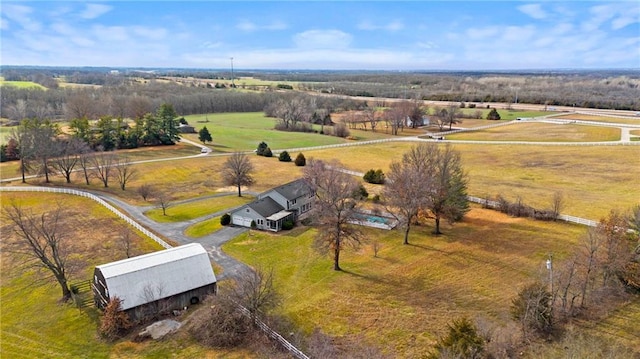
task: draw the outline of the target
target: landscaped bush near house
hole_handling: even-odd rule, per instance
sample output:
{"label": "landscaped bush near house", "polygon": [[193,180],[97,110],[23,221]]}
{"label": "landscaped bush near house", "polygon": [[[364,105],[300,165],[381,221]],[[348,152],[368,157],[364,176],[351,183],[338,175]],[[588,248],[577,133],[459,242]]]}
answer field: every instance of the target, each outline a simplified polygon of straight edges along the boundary
{"label": "landscaped bush near house", "polygon": [[282,224],[282,229],[285,230],[289,230],[293,228],[294,226],[294,222],[289,220],[290,221],[284,221]]}
{"label": "landscaped bush near house", "polygon": [[279,157],[279,161],[284,162],[291,162],[292,160],[288,152],[286,151],[284,151],[280,153]]}
{"label": "landscaped bush near house", "polygon": [[222,215],[220,219],[220,224],[225,226],[230,224],[231,222],[231,218],[230,214],[226,213]]}

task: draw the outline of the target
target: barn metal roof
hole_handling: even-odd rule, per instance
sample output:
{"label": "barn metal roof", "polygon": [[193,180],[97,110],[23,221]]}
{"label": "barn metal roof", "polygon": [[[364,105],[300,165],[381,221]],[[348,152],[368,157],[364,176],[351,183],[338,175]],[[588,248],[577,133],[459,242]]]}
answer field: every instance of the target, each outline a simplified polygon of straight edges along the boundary
{"label": "barn metal roof", "polygon": [[122,301],[122,309],[124,310],[174,295],[215,283],[216,279],[206,250],[198,242],[122,260],[95,267],[101,272],[105,279],[109,293],[109,297],[119,297]]}

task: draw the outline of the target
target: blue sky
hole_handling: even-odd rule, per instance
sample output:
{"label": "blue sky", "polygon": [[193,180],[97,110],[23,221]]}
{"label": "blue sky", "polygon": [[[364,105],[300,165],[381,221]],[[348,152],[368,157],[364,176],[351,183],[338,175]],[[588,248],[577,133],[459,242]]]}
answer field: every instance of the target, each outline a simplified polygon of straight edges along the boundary
{"label": "blue sky", "polygon": [[1,53],[0,64],[8,65],[215,68],[229,68],[232,56],[234,68],[243,69],[485,70],[546,69],[577,68],[640,68],[640,1],[532,1],[393,1],[289,1],[285,2],[265,1],[192,1],[94,1],[2,1],[0,5]]}

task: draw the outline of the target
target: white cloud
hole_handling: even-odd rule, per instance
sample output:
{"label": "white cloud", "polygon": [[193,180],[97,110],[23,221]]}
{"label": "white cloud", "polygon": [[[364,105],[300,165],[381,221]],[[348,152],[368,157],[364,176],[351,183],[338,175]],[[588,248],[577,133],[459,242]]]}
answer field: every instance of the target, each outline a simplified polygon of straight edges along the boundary
{"label": "white cloud", "polygon": [[321,48],[325,49],[336,48],[347,48],[350,44],[352,40],[352,36],[339,30],[310,30],[301,33],[295,34],[293,38],[295,44],[301,48]]}
{"label": "white cloud", "polygon": [[[6,19],[7,20],[18,23],[25,30],[34,32],[40,30],[42,26],[39,21],[33,20],[30,16],[34,10],[30,7],[22,5],[8,4],[2,4],[2,12]],[[8,23],[6,26],[9,27]]]}
{"label": "white cloud", "polygon": [[379,30],[394,31],[398,31],[404,29],[404,23],[398,20],[395,20],[389,23],[385,24],[376,24],[368,20],[362,20],[357,26],[358,30],[371,31]]}
{"label": "white cloud", "polygon": [[437,47],[437,46],[434,42],[428,41],[424,42],[418,42],[416,43],[416,47],[426,49],[432,49]]}
{"label": "white cloud", "polygon": [[487,26],[489,27],[477,28],[471,28],[467,29],[466,34],[470,39],[474,40],[478,40],[490,38],[494,38],[501,33],[501,29],[496,26]]}
{"label": "white cloud", "polygon": [[153,28],[142,26],[132,26],[132,32],[137,35],[146,39],[155,40],[161,40],[165,39],[167,34],[167,30],[163,28]]}
{"label": "white cloud", "polygon": [[538,20],[547,18],[548,14],[543,10],[541,5],[539,4],[525,4],[527,5],[522,5],[516,8],[518,9],[518,10],[534,19],[538,19]]}
{"label": "white cloud", "polygon": [[250,32],[257,30],[257,25],[252,22],[246,20],[242,20],[236,24],[236,28],[243,31]]}
{"label": "white cloud", "polygon": [[101,4],[87,4],[84,10],[78,14],[80,17],[87,20],[96,18],[112,10],[112,7],[107,5]]}
{"label": "white cloud", "polygon": [[525,42],[531,39],[536,32],[534,27],[530,25],[525,26],[508,26],[503,29],[502,34],[502,40],[507,41],[512,41]]}
{"label": "white cloud", "polygon": [[101,41],[114,42],[118,42],[125,41],[129,40],[129,36],[125,27],[119,26],[113,26],[95,25],[92,30],[93,34]]}
{"label": "white cloud", "polygon": [[280,30],[284,30],[288,28],[287,24],[281,21],[277,20],[271,22],[271,23],[264,25],[259,25],[251,21],[247,20],[241,20],[236,24],[236,28],[242,31],[249,32],[264,30],[273,31]]}
{"label": "white cloud", "polygon": [[221,42],[217,42],[213,43],[209,41],[206,41],[200,44],[200,48],[207,49],[214,49],[219,48],[223,45]]}
{"label": "white cloud", "polygon": [[7,20],[3,18],[0,18],[0,29],[3,30],[8,30],[9,28],[9,24]]}

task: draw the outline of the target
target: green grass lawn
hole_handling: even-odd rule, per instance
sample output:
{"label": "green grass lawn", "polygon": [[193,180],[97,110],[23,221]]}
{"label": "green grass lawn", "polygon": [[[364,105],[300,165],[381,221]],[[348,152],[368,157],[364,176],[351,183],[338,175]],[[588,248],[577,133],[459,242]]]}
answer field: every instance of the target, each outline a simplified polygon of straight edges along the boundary
{"label": "green grass lawn", "polygon": [[29,81],[6,81],[2,79],[0,79],[0,86],[12,86],[22,88],[36,88],[44,90],[47,88],[37,83]]}
{"label": "green grass lawn", "polygon": [[210,234],[222,228],[220,221],[221,217],[215,217],[197,223],[187,228],[184,233],[188,236],[194,238],[199,238]]}
{"label": "green grass lawn", "polygon": [[[544,274],[544,258],[550,250],[559,261],[569,255],[570,249],[585,232],[585,227],[511,218],[496,212],[474,208],[462,223],[444,227],[444,235],[436,237],[430,234],[432,223],[414,228],[410,234],[410,245],[402,245],[402,234],[398,231],[388,231],[363,228],[365,241],[359,251],[344,250],[341,255],[342,272],[333,272],[331,259],[314,251],[311,245],[317,230],[301,227],[279,234],[256,232],[242,235],[223,246],[224,251],[246,263],[265,268],[274,267],[275,285],[284,300],[280,311],[309,333],[316,328],[345,340],[363,340],[394,356],[417,357],[425,354],[444,331],[451,319],[463,316],[488,318],[492,322],[502,324],[507,320],[510,302],[520,287]],[[374,241],[381,245],[378,257],[374,257],[372,247]]]}
{"label": "green grass lawn", "polygon": [[163,213],[162,209],[158,208],[147,211],[145,215],[157,222],[178,222],[185,221],[201,217],[230,208],[237,207],[252,201],[254,197],[246,195],[239,197],[234,193],[229,195],[212,197],[199,200],[190,201],[181,204],[177,204],[166,209],[166,217]]}
{"label": "green grass lawn", "polygon": [[568,124],[558,124],[531,122],[523,122],[510,125],[475,131],[466,132],[447,135],[446,139],[453,140],[505,141],[562,142],[589,142],[612,141],[620,140],[620,129],[608,127],[589,126]]}

